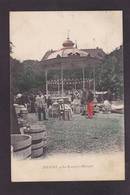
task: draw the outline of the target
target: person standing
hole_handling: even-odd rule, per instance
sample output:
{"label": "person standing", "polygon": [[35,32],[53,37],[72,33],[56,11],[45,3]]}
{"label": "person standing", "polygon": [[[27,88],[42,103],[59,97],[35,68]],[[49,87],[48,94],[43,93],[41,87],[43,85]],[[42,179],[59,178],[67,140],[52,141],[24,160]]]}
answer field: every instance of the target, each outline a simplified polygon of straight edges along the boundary
{"label": "person standing", "polygon": [[104,113],[110,113],[111,109],[111,106],[110,102],[106,99],[105,99],[103,104],[104,106]]}
{"label": "person standing", "polygon": [[42,106],[43,120],[48,120],[46,117],[46,108],[47,110],[46,97],[42,95],[41,96]]}
{"label": "person standing", "polygon": [[87,97],[86,92],[84,89],[81,96],[81,106],[82,110],[81,115],[86,115],[86,95]]}
{"label": "person standing", "polygon": [[35,113],[35,95],[33,94],[31,94],[30,99],[30,101],[31,113]]}
{"label": "person standing", "polygon": [[60,100],[59,103],[59,110],[58,108],[59,112],[58,110],[59,114],[59,118],[60,120],[64,119],[64,114],[65,108],[63,100]]}
{"label": "person standing", "polygon": [[94,96],[92,92],[90,91],[92,90],[89,90],[87,98],[87,115],[89,119],[92,119],[94,114],[94,106],[93,102]]}
{"label": "person standing", "polygon": [[42,109],[42,99],[40,95],[37,95],[36,98],[36,104],[38,116],[38,120],[41,121],[41,117]]}
{"label": "person standing", "polygon": [[52,106],[52,101],[50,96],[48,96],[48,98],[46,102],[47,102],[47,108],[49,108],[49,106]]}

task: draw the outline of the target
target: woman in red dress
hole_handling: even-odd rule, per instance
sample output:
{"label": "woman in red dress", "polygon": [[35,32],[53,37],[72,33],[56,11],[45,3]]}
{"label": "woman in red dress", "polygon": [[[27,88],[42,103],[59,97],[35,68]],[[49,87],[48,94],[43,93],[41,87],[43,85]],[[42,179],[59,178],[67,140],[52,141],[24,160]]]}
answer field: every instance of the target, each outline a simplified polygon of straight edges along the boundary
{"label": "woman in red dress", "polygon": [[89,119],[92,119],[94,114],[94,106],[93,101],[94,97],[92,92],[90,90],[87,97],[87,109],[86,107],[87,111],[88,112],[86,112]]}

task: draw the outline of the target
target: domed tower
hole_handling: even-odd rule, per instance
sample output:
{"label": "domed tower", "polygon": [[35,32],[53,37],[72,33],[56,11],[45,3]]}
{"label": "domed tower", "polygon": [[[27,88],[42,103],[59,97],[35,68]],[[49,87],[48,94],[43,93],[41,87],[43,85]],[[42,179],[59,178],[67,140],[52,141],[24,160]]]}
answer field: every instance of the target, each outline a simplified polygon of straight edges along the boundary
{"label": "domed tower", "polygon": [[67,40],[62,43],[64,44],[62,44],[64,48],[73,48],[74,47],[74,43],[69,39],[69,36],[67,36]]}
{"label": "domed tower", "polygon": [[58,58],[61,57],[59,58],[64,58],[62,57],[66,58],[74,56],[84,57],[88,56],[88,53],[87,52],[77,48],[77,43],[75,43],[69,39],[69,36],[67,36],[67,39],[63,42],[62,46],[63,46],[61,49],[53,51],[54,50],[50,51],[47,51],[45,55],[44,56],[42,61],[47,60]]}

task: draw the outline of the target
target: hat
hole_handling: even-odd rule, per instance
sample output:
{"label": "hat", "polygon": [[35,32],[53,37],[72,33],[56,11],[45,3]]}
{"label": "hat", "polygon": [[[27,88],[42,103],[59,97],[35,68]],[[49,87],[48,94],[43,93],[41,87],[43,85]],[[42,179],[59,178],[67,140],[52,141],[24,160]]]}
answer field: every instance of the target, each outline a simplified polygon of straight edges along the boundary
{"label": "hat", "polygon": [[20,98],[22,97],[22,94],[18,93],[20,94],[16,94],[18,95],[15,97]]}

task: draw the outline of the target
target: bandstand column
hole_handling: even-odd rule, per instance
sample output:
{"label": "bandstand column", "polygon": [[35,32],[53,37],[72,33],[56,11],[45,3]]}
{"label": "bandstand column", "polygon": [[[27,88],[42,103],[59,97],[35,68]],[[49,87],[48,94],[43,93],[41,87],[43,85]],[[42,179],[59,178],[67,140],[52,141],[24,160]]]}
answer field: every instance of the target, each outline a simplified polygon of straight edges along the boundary
{"label": "bandstand column", "polygon": [[61,66],[61,79],[62,91],[62,97],[64,93],[64,87],[63,74],[63,66]]}
{"label": "bandstand column", "polygon": [[48,95],[48,85],[47,76],[48,72],[49,71],[45,70],[45,76],[46,88],[46,95]]}

